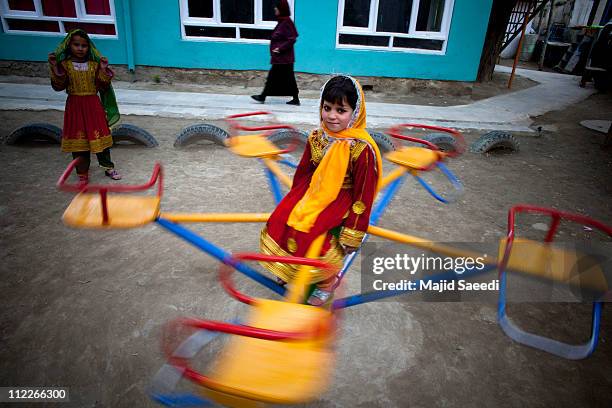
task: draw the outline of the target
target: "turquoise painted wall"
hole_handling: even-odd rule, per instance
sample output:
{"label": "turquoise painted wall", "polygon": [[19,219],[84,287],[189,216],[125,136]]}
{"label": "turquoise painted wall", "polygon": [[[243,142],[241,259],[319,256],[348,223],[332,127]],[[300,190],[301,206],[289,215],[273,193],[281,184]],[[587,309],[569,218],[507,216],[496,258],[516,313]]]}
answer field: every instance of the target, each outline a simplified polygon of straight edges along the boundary
{"label": "turquoise painted wall", "polygon": [[[338,8],[336,0],[296,0],[295,21],[300,35],[296,47],[296,71],[319,74],[342,73],[363,76],[403,77],[425,79],[475,81],[489,17],[492,0],[455,0],[453,15],[446,55],[434,55],[366,50],[335,49],[336,25]],[[178,0],[130,0],[135,65],[193,68],[252,70],[267,70],[269,66],[268,44],[254,44],[207,41],[186,41],[181,39],[179,4]],[[1,33],[0,38],[0,59],[43,61],[59,41],[58,37],[15,35]],[[127,64],[127,58],[123,6],[126,0],[115,0],[119,39],[110,40],[97,40],[96,44],[113,64]]]}

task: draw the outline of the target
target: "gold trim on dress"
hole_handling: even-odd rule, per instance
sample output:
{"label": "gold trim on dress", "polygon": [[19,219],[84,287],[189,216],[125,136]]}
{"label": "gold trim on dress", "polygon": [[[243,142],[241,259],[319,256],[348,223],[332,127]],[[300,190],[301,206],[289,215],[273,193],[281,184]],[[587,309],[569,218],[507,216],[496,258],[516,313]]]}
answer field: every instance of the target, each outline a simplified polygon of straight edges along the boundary
{"label": "gold trim on dress", "polygon": [[[325,280],[334,275],[340,270],[343,264],[344,252],[338,243],[336,238],[332,237],[330,241],[330,248],[323,257],[319,257],[321,260],[334,266],[333,271],[317,269],[312,269],[309,279],[309,284],[316,283]],[[283,262],[261,262],[259,263],[272,273],[287,282],[291,282],[297,273],[300,265],[281,263]],[[265,227],[260,234],[260,252],[267,255],[290,257],[292,255],[279,246],[269,235]]]}
{"label": "gold trim on dress", "polygon": [[91,151],[93,153],[99,153],[103,151],[107,148],[111,148],[113,144],[113,140],[111,135],[107,135],[95,140],[88,140],[85,138],[72,139],[68,138],[62,138],[61,146],[61,150],[64,152]]}
{"label": "gold trim on dress", "polygon": [[97,90],[95,81],[96,77],[96,71],[98,64],[93,61],[87,61],[88,69],[84,71],[75,70],[71,60],[67,60],[63,62],[63,66],[67,71],[69,80],[66,92],[71,95],[76,95],[80,96],[93,95],[97,95]]}
{"label": "gold trim on dress", "polygon": [[339,240],[340,244],[356,248],[360,246],[364,236],[365,232],[345,227],[343,227],[340,233]]}
{"label": "gold trim on dress", "polygon": [[294,238],[288,238],[287,241],[287,248],[289,252],[294,253],[297,251],[298,247],[297,243]]}

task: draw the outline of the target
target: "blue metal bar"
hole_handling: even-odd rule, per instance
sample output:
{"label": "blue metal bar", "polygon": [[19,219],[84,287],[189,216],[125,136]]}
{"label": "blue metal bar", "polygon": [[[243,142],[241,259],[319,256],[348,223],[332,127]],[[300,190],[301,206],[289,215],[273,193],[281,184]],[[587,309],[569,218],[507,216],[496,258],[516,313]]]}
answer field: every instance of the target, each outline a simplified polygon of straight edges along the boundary
{"label": "blue metal bar", "polygon": [[278,162],[292,168],[296,169],[298,166],[297,164],[289,160],[286,159],[282,159],[278,161]]}
{"label": "blue metal bar", "polygon": [[572,345],[549,338],[524,331],[510,321],[506,313],[506,271],[502,271],[501,277],[498,307],[498,321],[504,333],[517,342],[549,353],[564,358],[574,360],[583,359],[592,354],[597,345],[600,325],[602,302],[593,302],[591,336],[588,341],[582,344]]}
{"label": "blue metal bar", "polygon": [[196,395],[186,393],[186,394],[165,395],[163,394],[151,394],[151,398],[157,402],[165,406],[178,408],[179,407],[183,408],[190,407],[208,407],[214,405],[210,401]]}
{"label": "blue metal bar", "polygon": [[[379,300],[386,298],[407,294],[419,291],[418,289],[413,290],[407,289],[406,290],[390,291],[373,291],[338,299],[333,302],[333,309],[339,309]],[[436,275],[428,279],[422,279],[416,282],[419,288],[422,282],[437,282],[443,280],[453,280],[469,278],[489,271],[496,268],[496,265],[490,265],[480,270],[475,269],[458,274],[454,271],[455,270]]]}
{"label": "blue metal bar", "polygon": [[234,262],[231,254],[207,241],[191,231],[175,223],[169,221],[159,217],[156,222],[163,227],[177,235],[193,245],[199,248],[214,258],[225,264],[230,265],[240,272],[252,279],[272,290],[281,296],[285,295],[286,289],[267,277],[261,274],[246,264]]}
{"label": "blue metal bar", "polygon": [[269,168],[265,167],[265,172],[268,178],[269,183],[276,205],[278,205],[282,199],[283,198],[283,194],[281,188],[281,186],[277,178],[274,174]]}
{"label": "blue metal bar", "polygon": [[[450,182],[458,193],[459,195],[463,190],[463,186],[454,174],[440,161],[437,166]],[[446,203],[453,202],[454,200],[444,198],[440,195],[420,177],[414,173],[414,176],[419,183],[436,199],[441,202]]]}

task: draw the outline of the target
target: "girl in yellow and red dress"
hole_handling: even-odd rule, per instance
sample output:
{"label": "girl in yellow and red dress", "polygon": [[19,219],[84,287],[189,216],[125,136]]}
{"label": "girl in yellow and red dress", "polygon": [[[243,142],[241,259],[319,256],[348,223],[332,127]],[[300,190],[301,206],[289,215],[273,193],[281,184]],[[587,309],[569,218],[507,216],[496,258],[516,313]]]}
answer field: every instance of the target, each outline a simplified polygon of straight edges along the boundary
{"label": "girl in yellow and red dress", "polygon": [[[360,85],[354,78],[346,76],[335,76],[323,86],[320,103],[320,127],[310,133],[306,148],[294,176],[292,187],[271,215],[261,234],[260,249],[264,254],[286,256],[304,256],[312,243],[319,235],[326,234],[320,258],[335,267],[335,273],[331,274],[322,270],[313,270],[309,280],[317,286],[308,300],[309,304],[318,306],[327,302],[331,297],[336,280],[335,275],[342,266],[344,256],[354,251],[359,247],[368,227],[371,209],[382,174],[382,162],[378,147],[366,130],[366,115],[364,95]],[[261,263],[275,275],[280,284],[291,281],[300,266],[280,263]]]}
{"label": "girl in yellow and red dress", "polygon": [[65,108],[61,147],[63,152],[71,152],[74,158],[83,158],[75,169],[81,183],[87,183],[90,163],[90,152],[96,154],[100,166],[105,169],[105,175],[118,181],[121,177],[111,160],[110,151],[113,141],[109,127],[119,120],[119,113],[111,83],[114,73],[109,67],[107,58],[101,56],[86,32],[80,29],[76,29],[69,32],[53,53],[48,56],[50,68],[51,83],[54,90],[61,91],[65,89],[68,95]]}

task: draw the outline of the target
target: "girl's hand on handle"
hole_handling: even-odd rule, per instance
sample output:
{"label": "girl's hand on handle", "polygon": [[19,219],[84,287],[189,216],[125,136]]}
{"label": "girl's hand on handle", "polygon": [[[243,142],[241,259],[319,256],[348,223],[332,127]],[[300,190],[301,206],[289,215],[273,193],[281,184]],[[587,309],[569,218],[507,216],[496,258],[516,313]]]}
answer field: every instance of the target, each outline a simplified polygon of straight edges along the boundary
{"label": "girl's hand on handle", "polygon": [[109,63],[107,58],[102,56],[101,58],[100,56],[100,67],[102,70],[106,70],[108,67]]}

